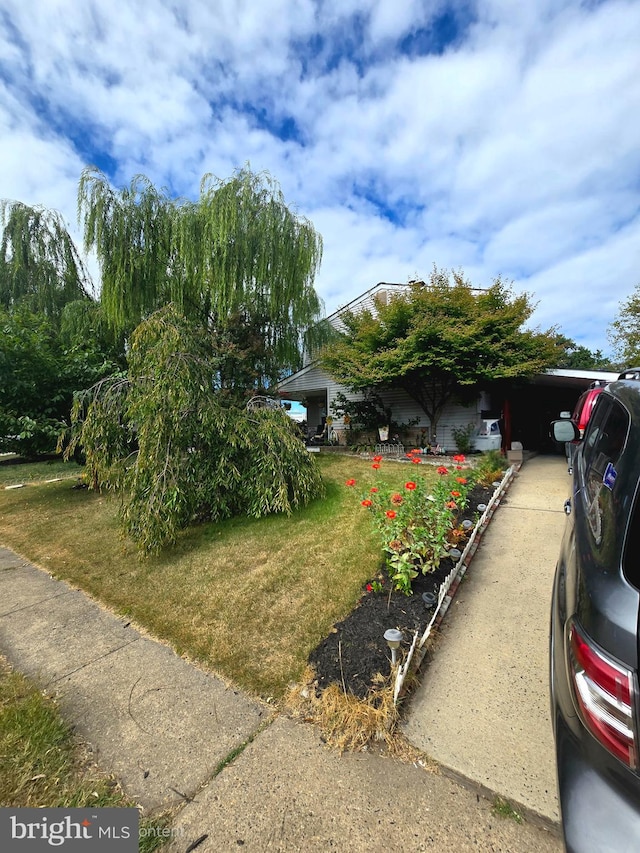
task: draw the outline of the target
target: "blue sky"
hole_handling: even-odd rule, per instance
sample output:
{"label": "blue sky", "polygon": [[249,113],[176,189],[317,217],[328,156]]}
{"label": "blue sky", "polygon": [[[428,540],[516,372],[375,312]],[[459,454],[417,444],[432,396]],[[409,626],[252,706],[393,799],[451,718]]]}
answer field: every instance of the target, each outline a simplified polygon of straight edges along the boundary
{"label": "blue sky", "polygon": [[329,313],[378,282],[427,276],[433,266],[462,269],[475,286],[488,285],[499,274],[538,303],[533,323],[545,329],[554,324],[580,344],[609,351],[605,330],[640,278],[640,2],[612,0],[476,0],[337,0],[328,3],[315,0],[218,0],[214,3],[92,0],[3,0],[0,12],[0,196],[59,209],[76,233],[76,193],[80,171],[91,162],[101,167],[118,187],[140,172],[180,196],[195,197],[204,172],[223,178],[248,162],[254,171],[268,170],[281,184],[287,203],[312,220],[324,238],[324,259],[316,284]]}

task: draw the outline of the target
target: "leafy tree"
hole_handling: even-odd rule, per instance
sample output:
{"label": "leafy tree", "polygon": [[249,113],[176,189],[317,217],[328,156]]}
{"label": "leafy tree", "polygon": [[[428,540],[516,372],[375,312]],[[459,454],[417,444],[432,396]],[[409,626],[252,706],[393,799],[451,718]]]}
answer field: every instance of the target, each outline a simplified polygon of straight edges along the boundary
{"label": "leafy tree", "polygon": [[38,207],[31,207],[16,201],[5,200],[0,202],[0,220],[3,229],[0,244],[0,306],[9,311],[21,306],[32,312],[44,314],[55,326],[59,323],[63,307],[73,300],[87,299],[92,289],[90,277],[61,217],[57,212]]}
{"label": "leafy tree", "polygon": [[92,384],[102,376],[113,371],[124,358],[123,340],[117,340],[103,322],[99,322],[100,306],[90,296],[90,278],[62,219],[57,212],[6,200],[0,203],[2,234],[0,244],[0,325],[2,329],[0,344],[0,448],[30,457],[55,450],[58,432],[69,425],[69,417],[74,391]]}
{"label": "leafy tree", "polygon": [[601,350],[592,351],[561,334],[556,334],[556,345],[558,349],[558,355],[555,363],[555,367],[563,369],[580,369],[584,370],[595,369],[607,370],[612,367],[611,361],[603,355]]}
{"label": "leafy tree", "polygon": [[316,463],[296,435],[294,425],[282,410],[250,410],[232,405],[215,382],[225,358],[215,349],[215,339],[202,324],[187,319],[172,303],[152,314],[131,336],[128,374],[107,378],[76,398],[73,415],[74,435],[66,451],[69,456],[79,444],[83,446],[93,486],[121,489],[123,529],[136,540],[142,552],[151,553],[176,540],[179,531],[195,520],[219,519],[241,514],[257,517],[276,512],[290,513],[323,492]]}
{"label": "leafy tree", "polygon": [[635,291],[620,304],[618,317],[612,322],[608,330],[608,336],[614,348],[614,352],[621,365],[634,366],[640,364],[640,284],[635,286]]}
{"label": "leafy tree", "polygon": [[91,339],[86,342],[65,342],[50,319],[43,314],[35,314],[23,306],[16,308],[10,313],[0,308],[0,450],[31,457],[54,451],[59,432],[68,427],[74,391],[92,385],[101,377],[114,371],[117,365],[104,354]]}
{"label": "leafy tree", "polygon": [[59,335],[62,346],[67,349],[79,349],[89,352],[100,353],[106,361],[110,361],[122,369],[126,368],[125,341],[123,334],[118,334],[107,324],[102,306],[99,302],[88,299],[81,299],[67,303],[64,307],[61,314]]}
{"label": "leafy tree", "polygon": [[499,278],[486,290],[476,290],[457,272],[451,281],[448,273],[434,269],[427,284],[415,281],[406,293],[393,298],[388,304],[377,303],[375,312],[349,313],[341,315],[346,331],[339,342],[328,346],[321,355],[321,363],[335,379],[353,391],[372,389],[402,389],[423,408],[435,433],[444,407],[454,393],[479,382],[532,375],[553,365],[556,353],[553,331],[542,333],[522,328],[534,310],[527,293],[515,297]]}
{"label": "leafy tree", "polygon": [[140,175],[128,187],[116,192],[97,169],[85,169],[80,180],[78,200],[86,250],[95,249],[102,272],[102,303],[106,317],[114,329],[128,332],[152,312],[171,301],[187,316],[209,327],[218,337],[234,336],[242,325],[260,340],[260,355],[253,366],[256,373],[251,387],[265,387],[299,365],[303,330],[314,326],[319,317],[321,304],[312,284],[321,259],[322,241],[309,221],[293,214],[287,207],[278,184],[267,174],[256,175],[247,169],[239,170],[226,182],[205,175],[197,202],[171,199]]}

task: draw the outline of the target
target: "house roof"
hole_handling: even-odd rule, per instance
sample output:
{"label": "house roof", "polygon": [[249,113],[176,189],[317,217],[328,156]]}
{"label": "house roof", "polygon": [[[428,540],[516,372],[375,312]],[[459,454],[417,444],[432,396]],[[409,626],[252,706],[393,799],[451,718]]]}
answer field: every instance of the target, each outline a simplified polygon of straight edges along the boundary
{"label": "house roof", "polygon": [[592,382],[597,381],[608,383],[614,381],[618,378],[618,372],[614,372],[599,370],[561,369],[553,369],[537,375],[532,380],[534,384],[541,385],[570,387],[574,387],[578,389],[586,389]]}

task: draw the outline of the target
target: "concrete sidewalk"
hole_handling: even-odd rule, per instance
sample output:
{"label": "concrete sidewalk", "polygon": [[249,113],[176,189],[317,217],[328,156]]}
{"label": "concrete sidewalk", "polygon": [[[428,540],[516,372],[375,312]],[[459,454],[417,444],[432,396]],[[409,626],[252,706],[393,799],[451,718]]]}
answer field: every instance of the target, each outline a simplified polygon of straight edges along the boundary
{"label": "concrete sidewalk", "polygon": [[14,667],[57,695],[63,715],[75,724],[78,733],[92,745],[97,763],[120,778],[128,794],[148,809],[169,808],[183,801],[181,793],[192,792],[210,779],[218,764],[253,734],[270,711],[179,658],[169,647],[145,637],[63,581],[58,581],[5,549],[0,549],[0,649]]}
{"label": "concrete sidewalk", "polygon": [[[183,853],[199,840],[198,853],[235,850],[240,846],[253,851],[383,851],[501,851],[505,853],[561,851],[559,837],[538,826],[495,816],[489,802],[445,775],[370,753],[339,755],[324,745],[316,729],[277,714],[178,657],[166,646],[144,636],[85,596],[6,550],[0,549],[0,649],[15,667],[58,694],[62,712],[93,747],[97,763],[120,778],[127,793],[148,809],[172,808],[176,811],[168,853]],[[515,528],[513,519],[523,512],[555,519],[562,506],[561,476],[556,486],[552,473],[563,468],[560,459],[529,462],[509,493],[509,502],[497,512],[460,593],[467,604],[452,607],[439,651],[452,667],[448,633],[466,628],[475,609],[484,606],[487,621],[515,607],[510,631],[474,635],[460,653],[468,657],[468,670],[437,687],[434,662],[411,709],[406,729],[413,741],[440,760],[505,797],[526,802],[518,784],[520,763],[531,761],[528,778],[546,776],[549,742],[533,756],[521,756],[513,741],[497,735],[495,718],[486,725],[481,714],[492,712],[491,703],[455,701],[456,681],[474,681],[478,694],[486,681],[480,662],[492,660],[491,670],[511,669],[511,682],[523,681],[528,708],[516,708],[514,682],[499,697],[504,717],[509,709],[541,717],[546,703],[546,671],[533,681],[513,650],[513,624],[518,621],[532,648],[540,646],[538,669],[546,652],[547,588],[532,608],[518,587],[531,575],[551,571],[559,545],[559,533],[541,527],[539,536],[550,552],[529,560],[530,571],[514,571],[513,582],[486,574],[484,555],[490,564],[517,562],[527,524]],[[458,750],[463,756],[474,749],[474,742],[493,738],[496,746],[473,759],[474,772],[465,772],[441,744],[452,725],[457,729]],[[549,494],[548,507],[516,509],[532,502],[528,486],[543,477],[540,494]],[[481,761],[507,767],[516,757],[517,771],[491,782]],[[481,596],[486,583],[494,600],[490,611]],[[505,526],[511,533],[490,539],[493,530]],[[451,725],[437,729],[434,724],[445,716]],[[539,756],[544,769],[532,771]]]}
{"label": "concrete sidewalk", "polygon": [[559,821],[548,685],[548,652],[551,586],[565,520],[563,506],[570,484],[564,458],[539,456],[524,464],[485,534],[465,581],[458,591],[444,624],[431,664],[424,663],[421,684],[411,702],[403,732],[413,744],[456,773],[514,801],[552,821]]}

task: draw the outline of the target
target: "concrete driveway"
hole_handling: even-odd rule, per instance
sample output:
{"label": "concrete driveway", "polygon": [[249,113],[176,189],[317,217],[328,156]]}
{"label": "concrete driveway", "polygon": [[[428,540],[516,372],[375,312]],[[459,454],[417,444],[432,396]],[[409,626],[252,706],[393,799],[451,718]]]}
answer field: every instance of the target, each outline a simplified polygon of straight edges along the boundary
{"label": "concrete driveway", "polygon": [[551,587],[565,521],[563,506],[571,485],[563,456],[535,456],[522,467],[491,523],[442,628],[433,659],[424,665],[422,682],[411,701],[404,731],[409,740],[450,770],[554,823],[559,820],[548,684],[548,651]]}

